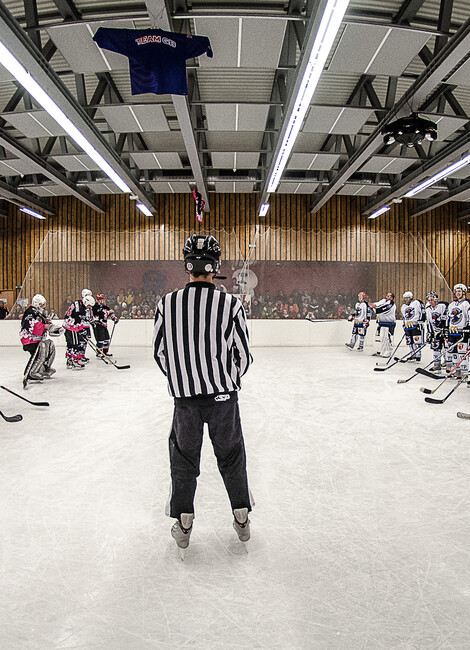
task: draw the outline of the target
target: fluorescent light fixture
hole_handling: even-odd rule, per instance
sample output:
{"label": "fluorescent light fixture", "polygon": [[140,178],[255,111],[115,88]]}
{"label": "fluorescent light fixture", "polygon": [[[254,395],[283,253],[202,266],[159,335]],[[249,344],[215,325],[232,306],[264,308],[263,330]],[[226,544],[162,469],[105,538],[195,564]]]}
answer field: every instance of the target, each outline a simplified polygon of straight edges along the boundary
{"label": "fluorescent light fixture", "polygon": [[259,216],[263,217],[266,216],[267,212],[269,211],[270,205],[269,203],[263,203],[260,207],[259,212]]}
{"label": "fluorescent light fixture", "polygon": [[276,161],[273,171],[269,180],[267,191],[269,193],[274,192],[278,186],[284,169],[304,120],[307,111],[327,58],[335,39],[350,0],[329,0],[324,11],[305,71],[301,82]]}
{"label": "fluorescent light fixture", "polygon": [[440,172],[413,188],[405,194],[405,197],[412,197],[416,195],[428,187],[434,184],[440,180],[450,175],[462,167],[470,163],[470,155],[467,155],[466,157],[449,166]]}
{"label": "fluorescent light fixture", "polygon": [[142,203],[136,203],[136,207],[145,215],[150,217],[152,216],[152,212]]}
{"label": "fluorescent light fixture", "polygon": [[47,218],[46,217],[28,208],[24,207],[20,207],[19,210],[32,216],[38,219],[44,220]]}
{"label": "fluorescent light fixture", "polygon": [[123,192],[130,193],[130,189],[124,181],[112,168],[95,148],[91,144],[73,123],[35,80],[23,66],[0,41],[0,62],[17,80],[27,91],[56,121],[68,134],[95,162],[106,174]]}
{"label": "fluorescent light fixture", "polygon": [[384,206],[382,207],[371,214],[368,218],[370,219],[374,219],[381,215],[390,210],[390,207],[388,206]]}

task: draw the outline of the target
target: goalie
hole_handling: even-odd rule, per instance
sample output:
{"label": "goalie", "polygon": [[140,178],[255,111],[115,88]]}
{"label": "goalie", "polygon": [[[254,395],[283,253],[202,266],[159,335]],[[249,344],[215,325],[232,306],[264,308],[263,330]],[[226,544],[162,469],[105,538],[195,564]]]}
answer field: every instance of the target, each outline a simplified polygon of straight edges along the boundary
{"label": "goalie", "polygon": [[47,336],[59,336],[63,330],[52,323],[45,310],[46,300],[41,294],[37,294],[32,298],[31,305],[25,312],[21,321],[20,338],[24,350],[30,353],[30,358],[24,372],[25,380],[29,379],[39,381],[50,378],[56,371],[52,366],[55,356],[55,345]]}

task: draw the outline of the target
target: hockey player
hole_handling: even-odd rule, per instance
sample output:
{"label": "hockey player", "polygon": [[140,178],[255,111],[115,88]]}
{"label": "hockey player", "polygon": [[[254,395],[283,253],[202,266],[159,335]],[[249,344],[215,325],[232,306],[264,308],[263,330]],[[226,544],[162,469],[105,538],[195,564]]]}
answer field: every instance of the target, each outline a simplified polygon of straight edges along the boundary
{"label": "hockey player", "polygon": [[45,297],[39,293],[33,296],[30,307],[26,309],[21,321],[20,338],[24,350],[30,353],[30,359],[25,369],[25,379],[29,379],[40,381],[46,378],[51,378],[56,371],[52,366],[55,356],[55,347],[52,341],[46,337],[49,329],[55,333],[61,328],[52,325],[45,311],[46,301]]}
{"label": "hockey player", "polygon": [[454,299],[449,305],[447,312],[447,335],[446,364],[448,371],[460,361],[462,361],[453,375],[457,378],[461,378],[463,374],[467,376],[469,367],[468,358],[463,359],[468,349],[470,321],[470,302],[466,299],[467,287],[462,283],[458,283],[453,287]]}
{"label": "hockey player", "polygon": [[185,270],[191,278],[185,288],[165,295],[157,305],[153,342],[155,359],[161,371],[167,376],[170,394],[174,397],[175,406],[169,441],[171,476],[172,483],[166,514],[177,519],[170,532],[181,550],[188,546],[194,518],[194,499],[199,468],[204,423],[208,424],[209,434],[234,515],[233,526],[240,540],[246,543],[250,536],[250,522],[248,518],[253,502],[248,486],[244,440],[240,421],[237,395],[241,385],[241,379],[251,363],[246,317],[241,301],[234,296],[216,289],[213,280],[220,267],[220,246],[213,236],[192,235],[183,248]]}
{"label": "hockey player", "polygon": [[[83,350],[83,354],[82,363],[88,363],[90,359],[86,356],[86,352],[88,341],[91,337],[91,330],[90,323],[86,321],[84,328],[80,331],[79,336],[81,349]],[[86,296],[92,296],[92,291],[87,288],[83,289],[81,294],[82,296],[82,302]]]}
{"label": "hockey player", "polygon": [[92,295],[86,294],[83,299],[72,303],[67,311],[63,325],[65,331],[66,345],[66,365],[68,369],[79,370],[83,369],[85,364],[86,332],[89,331],[90,324],[94,319],[92,308],[95,304],[95,300]]}
{"label": "hockey player", "polygon": [[365,292],[358,292],[358,301],[355,306],[355,312],[349,316],[348,320],[354,323],[350,342],[345,344],[350,350],[354,349],[356,341],[359,341],[358,347],[358,351],[362,351],[364,347],[364,342],[371,316],[371,309],[365,301],[366,296]]}
{"label": "hockey player", "polygon": [[93,326],[97,349],[96,356],[99,357],[101,351],[108,356],[113,356],[109,353],[110,337],[107,325],[108,317],[116,324],[119,322],[119,318],[115,314],[113,309],[107,307],[106,302],[106,296],[102,293],[98,293],[96,296],[96,302],[92,309],[94,317]]}
{"label": "hockey player", "polygon": [[438,301],[438,293],[431,291],[426,295],[427,303],[425,309],[427,328],[427,340],[433,353],[433,357],[434,361],[431,370],[436,371],[440,371],[441,367],[441,358],[444,352],[444,336],[446,325],[448,303],[443,301]]}
{"label": "hockey player", "polygon": [[421,360],[421,351],[420,349],[424,342],[423,329],[423,323],[425,319],[425,311],[423,302],[413,298],[413,294],[410,290],[403,293],[403,303],[401,310],[403,321],[403,326],[405,334],[405,339],[411,353],[407,360],[414,360],[418,362]]}
{"label": "hockey player", "polygon": [[388,292],[385,298],[374,303],[368,302],[369,306],[376,311],[377,321],[377,334],[380,341],[381,339],[381,346],[380,351],[374,353],[373,356],[390,357],[393,345],[393,337],[396,325],[396,305],[394,301],[395,296],[392,292]]}

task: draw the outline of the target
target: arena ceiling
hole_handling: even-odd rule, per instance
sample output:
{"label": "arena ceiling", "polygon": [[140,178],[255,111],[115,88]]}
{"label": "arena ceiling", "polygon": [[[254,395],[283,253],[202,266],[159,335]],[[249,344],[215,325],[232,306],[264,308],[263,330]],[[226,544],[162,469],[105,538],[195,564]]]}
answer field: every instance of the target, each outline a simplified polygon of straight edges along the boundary
{"label": "arena ceiling", "polygon": [[[196,186],[210,208],[212,192],[258,193],[260,203],[269,200],[268,185],[293,106],[293,98],[302,77],[327,0],[247,0],[243,2],[208,0],[0,0],[0,41],[41,86],[124,183],[133,198],[154,211],[154,193],[188,193]],[[470,153],[470,0],[350,0],[276,193],[310,194],[313,214],[335,194],[367,196],[365,215],[401,199],[410,189]],[[101,212],[101,195],[123,191],[18,82],[7,69],[0,65],[0,196],[14,203],[53,214],[47,198],[72,194]],[[187,60],[188,95],[131,95],[128,62],[125,56],[98,48],[92,37],[100,26],[136,29],[155,27],[170,31],[209,36],[214,56]],[[385,147],[381,133],[386,124],[415,111],[438,124],[438,140],[411,148],[395,143]],[[470,164],[419,193],[415,215],[453,200],[470,202]]]}

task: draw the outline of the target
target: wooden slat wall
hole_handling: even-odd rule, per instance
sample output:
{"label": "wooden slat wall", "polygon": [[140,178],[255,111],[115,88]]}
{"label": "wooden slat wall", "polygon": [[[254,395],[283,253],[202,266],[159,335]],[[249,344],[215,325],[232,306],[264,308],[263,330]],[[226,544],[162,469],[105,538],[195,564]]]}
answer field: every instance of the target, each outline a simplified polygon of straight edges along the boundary
{"label": "wooden slat wall", "polygon": [[[206,215],[203,224],[196,222],[194,202],[191,194],[156,195],[158,214],[150,219],[141,214],[127,195],[106,195],[101,198],[106,210],[102,215],[72,197],[60,197],[51,201],[58,214],[42,222],[19,212],[15,206],[9,204],[9,217],[0,217],[0,288],[12,289],[21,284],[35,255],[45,262],[61,262],[54,280],[55,286],[45,287],[43,291],[48,299],[71,292],[76,281],[79,286],[87,286],[87,260],[179,260],[185,237],[191,232],[211,232],[219,237],[225,259],[244,259],[251,252],[251,259],[282,260],[365,262],[376,263],[375,290],[378,298],[391,288],[398,297],[408,288],[422,299],[428,290],[436,288],[440,271],[450,286],[459,281],[468,282],[469,248],[467,225],[456,220],[461,204],[450,203],[417,218],[409,216],[410,201],[392,205],[390,212],[372,221],[362,216],[361,209],[366,199],[362,197],[335,196],[315,216],[308,212],[312,197],[305,195],[276,195],[271,198],[271,207],[266,218],[257,217],[258,196],[249,194],[220,194],[211,197],[211,213]],[[47,238],[47,244],[40,248],[49,230],[60,234]],[[248,248],[258,233],[256,249]],[[33,282],[41,285],[42,277],[36,277]],[[435,269],[429,262],[435,260]]]}

